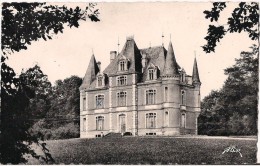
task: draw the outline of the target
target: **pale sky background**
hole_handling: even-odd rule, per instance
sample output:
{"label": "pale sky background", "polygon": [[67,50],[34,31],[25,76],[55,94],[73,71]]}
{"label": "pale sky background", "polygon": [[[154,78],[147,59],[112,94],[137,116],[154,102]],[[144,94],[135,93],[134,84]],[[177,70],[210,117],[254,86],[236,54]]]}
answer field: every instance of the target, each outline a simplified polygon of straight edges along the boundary
{"label": "pale sky background", "polygon": [[[110,61],[109,51],[118,50],[117,44],[119,36],[120,48],[120,52],[125,42],[127,36],[133,35],[138,48],[148,48],[151,42],[151,46],[158,46],[162,44],[162,31],[164,34],[164,43],[166,50],[168,48],[170,33],[176,58],[179,65],[185,69],[187,74],[191,75],[195,56],[194,53],[196,51],[199,73],[202,84],[201,89],[201,95],[202,99],[209,94],[211,90],[216,90],[221,88],[226,78],[224,74],[224,69],[235,64],[235,58],[239,58],[241,51],[248,51],[253,42],[249,39],[247,34],[243,33],[239,34],[228,34],[221,41],[216,48],[215,53],[207,54],[200,47],[206,43],[205,38],[210,21],[205,19],[204,10],[209,10],[213,7],[211,2],[165,2],[141,3],[97,3],[100,10],[100,22],[80,21],[80,28],[65,28],[64,33],[54,36],[52,40],[44,41],[42,38],[40,41],[34,42],[25,50],[12,54],[7,62],[13,68],[18,75],[23,68],[26,69],[33,66],[37,63],[52,83],[59,79],[64,79],[73,75],[83,77],[86,71],[93,49],[96,60],[101,62],[102,72]],[[237,6],[238,2],[229,2],[226,9],[222,13],[218,23],[221,24],[225,23],[233,8]],[[66,3],[69,5],[77,5],[84,6],[84,3]]]}

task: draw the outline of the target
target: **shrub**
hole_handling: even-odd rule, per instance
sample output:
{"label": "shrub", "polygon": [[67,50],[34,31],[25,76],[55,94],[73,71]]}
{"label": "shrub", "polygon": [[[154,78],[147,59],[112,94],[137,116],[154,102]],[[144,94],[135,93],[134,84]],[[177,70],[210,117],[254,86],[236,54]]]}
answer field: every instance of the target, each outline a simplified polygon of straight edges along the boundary
{"label": "shrub", "polygon": [[44,137],[45,140],[56,139],[65,139],[74,138],[78,138],[80,134],[79,131],[79,125],[72,122],[67,124],[65,124],[62,126],[56,127],[58,126],[48,126],[48,125],[45,120],[40,120],[34,124],[30,130],[32,134],[36,134],[41,133]]}

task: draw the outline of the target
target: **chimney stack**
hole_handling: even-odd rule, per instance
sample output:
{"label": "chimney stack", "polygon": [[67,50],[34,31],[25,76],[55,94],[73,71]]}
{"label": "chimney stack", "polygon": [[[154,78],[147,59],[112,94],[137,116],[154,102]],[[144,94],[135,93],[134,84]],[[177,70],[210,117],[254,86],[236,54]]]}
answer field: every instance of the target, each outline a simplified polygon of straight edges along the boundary
{"label": "chimney stack", "polygon": [[99,69],[100,74],[101,72],[101,62],[99,61],[98,60],[97,65]]}
{"label": "chimney stack", "polygon": [[110,51],[110,62],[111,62],[116,58],[117,52],[118,51]]}

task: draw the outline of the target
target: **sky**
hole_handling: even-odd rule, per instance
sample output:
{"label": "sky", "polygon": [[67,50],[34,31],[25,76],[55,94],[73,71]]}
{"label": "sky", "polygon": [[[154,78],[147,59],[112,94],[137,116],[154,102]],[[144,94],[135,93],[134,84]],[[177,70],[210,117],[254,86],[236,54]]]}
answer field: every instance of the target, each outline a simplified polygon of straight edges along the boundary
{"label": "sky", "polygon": [[[27,50],[23,50],[12,54],[7,62],[15,71],[19,75],[22,69],[28,69],[38,63],[44,73],[48,75],[49,80],[54,84],[55,80],[68,78],[72,75],[83,77],[86,71],[92,53],[94,53],[96,60],[101,62],[101,70],[103,71],[110,61],[110,51],[118,51],[118,38],[120,44],[119,48],[120,52],[128,36],[134,36],[134,39],[139,49],[144,48],[162,45],[162,42],[167,50],[170,39],[172,41],[176,59],[180,66],[184,68],[187,74],[191,75],[192,71],[195,54],[196,55],[200,77],[202,83],[201,88],[201,95],[202,99],[206,96],[213,90],[220,89],[227,77],[224,73],[224,69],[235,64],[235,58],[239,58],[241,51],[248,51],[253,42],[248,37],[247,33],[235,34],[227,34],[216,47],[215,53],[206,54],[200,47],[207,43],[204,37],[206,36],[208,27],[210,21],[205,19],[204,10],[209,10],[213,7],[211,2],[176,2],[116,3],[98,3],[97,7],[100,11],[100,22],[80,21],[80,28],[70,28],[66,26],[63,33],[53,36],[52,40],[45,41],[42,39],[29,45]],[[239,3],[235,2],[229,2],[226,9],[221,13],[221,17],[217,24],[227,26],[226,22],[232,10]],[[60,5],[65,4],[69,6],[80,6],[84,7],[85,3],[60,3]],[[162,39],[162,33],[166,36]]]}

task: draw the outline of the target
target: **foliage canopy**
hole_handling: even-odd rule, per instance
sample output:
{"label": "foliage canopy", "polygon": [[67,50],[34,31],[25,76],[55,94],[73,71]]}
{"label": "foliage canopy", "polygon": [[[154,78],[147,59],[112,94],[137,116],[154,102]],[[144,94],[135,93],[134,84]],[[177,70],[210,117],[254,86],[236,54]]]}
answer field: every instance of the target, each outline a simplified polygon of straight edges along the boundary
{"label": "foliage canopy", "polygon": [[[36,114],[39,116],[43,116],[48,106],[49,101],[46,96],[50,87],[47,77],[43,74],[39,67],[36,66],[21,74],[18,78],[13,69],[5,63],[9,55],[16,51],[25,50],[32,42],[43,38],[44,40],[51,39],[53,35],[64,32],[63,31],[65,23],[70,27],[79,27],[79,20],[84,20],[99,21],[99,11],[95,8],[96,4],[92,3],[86,4],[86,8],[82,9],[78,7],[72,8],[64,6],[51,5],[46,3],[2,3],[2,12],[1,57],[1,124],[0,147],[1,151],[0,156],[0,162],[5,164],[8,163],[16,164],[21,163],[26,163],[27,160],[24,154],[31,154],[33,157],[40,158],[31,148],[32,143],[41,146],[45,156],[41,158],[47,162],[52,160],[45,143],[39,140],[43,140],[42,135],[32,135],[29,131],[34,122],[30,120],[32,114]],[[36,108],[39,112],[30,112]],[[37,86],[41,83],[42,89]]]}
{"label": "foliage canopy", "polygon": [[258,81],[258,66],[259,52],[258,48],[255,44],[249,52],[241,52],[240,58],[236,59],[236,63],[231,67],[225,69],[225,73],[228,77],[223,86],[219,91],[212,91],[209,95],[205,97],[202,103],[202,110],[201,114],[199,118],[199,134],[214,135],[255,135],[257,132],[257,115]]}
{"label": "foliage canopy", "polygon": [[[217,42],[220,42],[220,38],[221,39],[228,33],[241,33],[242,31],[246,32],[251,40],[258,40],[259,36],[259,4],[256,2],[240,2],[238,6],[233,11],[228,19],[227,23],[227,26],[223,25],[216,25],[210,24],[208,30],[207,35],[204,39],[207,41],[207,45],[202,46],[203,49],[205,53],[215,52],[215,47],[217,46]],[[206,10],[204,11],[205,17],[206,19],[210,19],[211,22],[217,22],[220,16],[222,10],[223,11],[226,7],[226,2],[213,2],[213,8],[210,10]]]}

